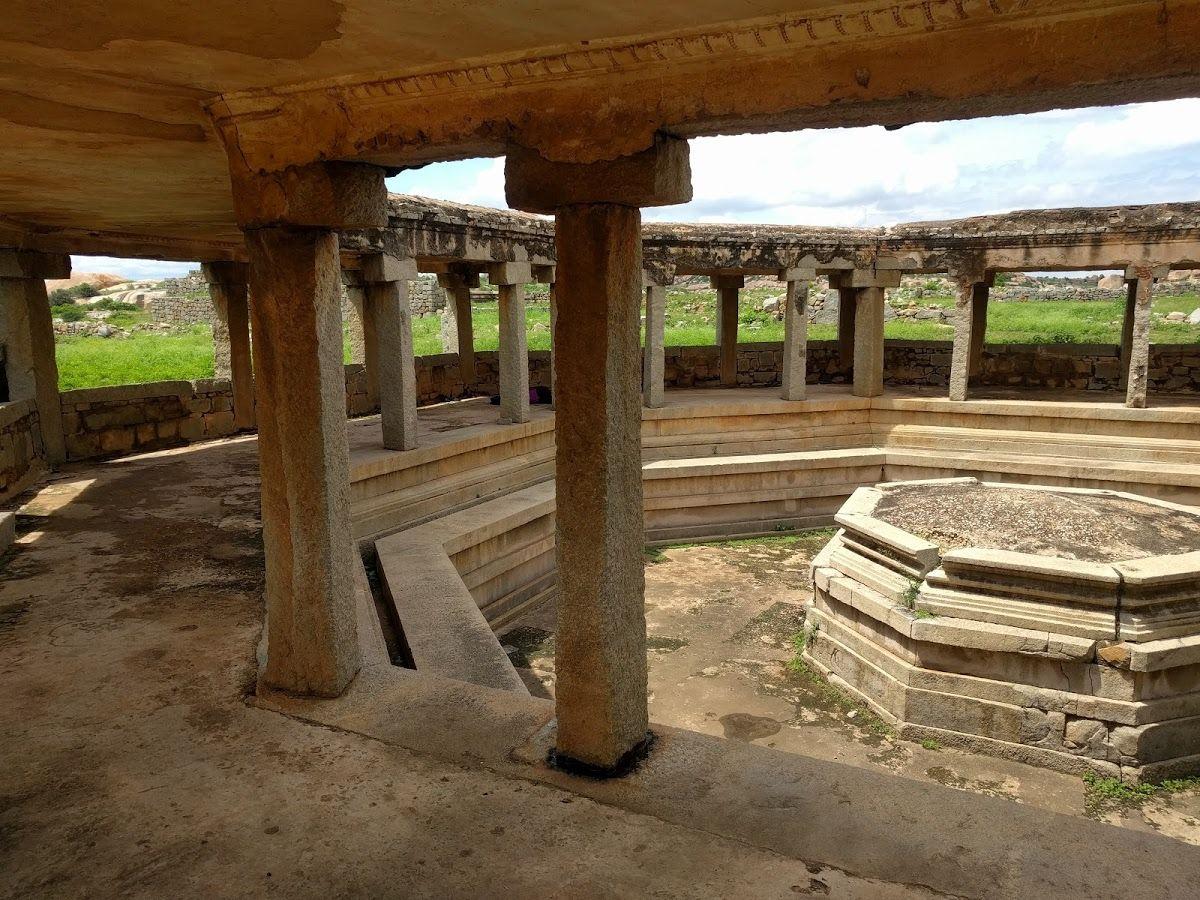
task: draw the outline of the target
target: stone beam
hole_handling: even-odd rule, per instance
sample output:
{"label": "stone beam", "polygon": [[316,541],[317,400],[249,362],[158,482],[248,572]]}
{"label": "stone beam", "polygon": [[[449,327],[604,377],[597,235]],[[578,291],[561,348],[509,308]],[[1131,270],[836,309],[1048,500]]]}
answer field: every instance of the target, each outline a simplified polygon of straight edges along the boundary
{"label": "stone beam", "polygon": [[276,226],[325,228],[329,229],[383,227],[388,224],[387,194],[384,184],[385,170],[377,166],[355,163],[330,162],[288,168],[278,172],[250,173],[240,166],[231,164],[234,206],[238,223],[243,229]]}
{"label": "stone beam", "polygon": [[533,212],[550,213],[567,206],[601,202],[632,206],[667,205],[686,202],[692,199],[689,156],[686,142],[661,134],[655,136],[652,147],[587,166],[585,177],[579,177],[580,167],[550,160],[536,151],[517,146],[510,148],[506,158],[506,192],[509,206]]}
{"label": "stone beam", "polygon": [[[1200,89],[1191,37],[1200,32],[1200,4],[1102,0],[1064,5],[1060,0],[950,0],[939,2],[865,6],[851,14],[841,5],[735,21],[710,13],[680,32],[520,49],[432,70],[427,66],[325,81],[281,91],[260,88],[224,94],[208,108],[225,141],[253,168],[273,171],[319,159],[366,159],[389,166],[501,153],[509,140],[537,150],[547,159],[584,163],[638,152],[650,146],[658,131],[685,136],[869,124],[892,125],[1197,95]],[[930,66],[930,59],[955,59],[955,66]],[[865,42],[875,51],[864,59]]]}

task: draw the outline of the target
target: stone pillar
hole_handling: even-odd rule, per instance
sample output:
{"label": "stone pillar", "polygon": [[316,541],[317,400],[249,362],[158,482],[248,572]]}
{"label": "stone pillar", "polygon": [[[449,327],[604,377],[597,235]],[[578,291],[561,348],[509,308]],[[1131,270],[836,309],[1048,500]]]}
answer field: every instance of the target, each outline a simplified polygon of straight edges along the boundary
{"label": "stone pillar", "polygon": [[667,288],[673,281],[673,272],[656,270],[643,272],[643,281],[645,292],[645,338],[643,354],[643,404],[650,409],[664,406],[665,380],[665,313]]}
{"label": "stone pillar", "polygon": [[884,338],[885,288],[899,286],[901,274],[899,270],[854,269],[843,274],[840,281],[840,287],[855,289],[854,312],[853,381],[852,392],[855,396],[872,397],[883,394],[884,366]]}
{"label": "stone pillar", "polygon": [[1119,353],[1119,387],[1123,390],[1127,390],[1130,354],[1133,332],[1136,305],[1138,281],[1134,278],[1126,282],[1127,293],[1123,316]]}
{"label": "stone pillar", "polygon": [[52,316],[45,284],[47,278],[58,279],[70,277],[70,256],[0,248],[0,341],[5,345],[5,365],[10,397],[14,400],[33,400],[37,408],[44,455],[48,465],[55,466],[63,462],[66,458]]}
{"label": "stone pillar", "polygon": [[386,254],[375,254],[362,258],[362,274],[366,295],[366,321],[370,323],[368,330],[374,333],[378,349],[377,363],[372,367],[376,371],[380,404],[383,446],[387,449],[403,451],[415,448],[417,444],[417,391],[408,282],[419,276],[414,260],[397,258]]}
{"label": "stone pillar", "polygon": [[646,646],[644,605],[642,480],[640,452],[639,327],[642,288],[640,205],[685,202],[691,195],[686,142],[661,136],[650,150],[609,162],[578,164],[550,162],[531,150],[511,151],[506,166],[508,203],[515,208],[555,213],[560,314],[557,337],[560,350],[556,425],[557,549],[560,587],[556,641],[556,765],[599,776],[620,774],[646,749],[648,737]]}
{"label": "stone pillar", "polygon": [[388,221],[384,169],[360,164],[327,163],[260,175],[240,169],[237,154],[230,155],[234,208],[247,240],[261,476],[261,510],[264,542],[267,655],[259,684],[297,694],[335,696],[343,692],[361,666],[352,578],[353,553],[349,501],[349,454],[346,416],[337,229],[385,227]]}
{"label": "stone pillar", "polygon": [[782,386],[781,395],[783,399],[797,401],[806,399],[807,356],[808,297],[810,286],[815,277],[815,270],[792,268],[780,271],[779,278],[786,286],[784,317],[784,338],[781,377]]}
{"label": "stone pillar", "polygon": [[982,355],[986,325],[987,305],[992,276],[981,271],[952,273],[958,284],[955,313],[955,327],[949,388],[949,399],[957,401],[967,400],[970,377],[982,371]]}
{"label": "stone pillar", "polygon": [[368,311],[367,293],[360,270],[343,270],[341,275],[349,307],[347,317],[351,362],[359,364],[363,367],[368,409],[377,409],[380,403],[379,386],[379,352],[378,337]]}
{"label": "stone pillar", "polygon": [[855,339],[855,316],[857,296],[857,292],[854,288],[840,286],[841,274],[830,276],[831,288],[836,286],[839,296],[837,337],[839,362],[843,367],[853,366]]}
{"label": "stone pillar", "polygon": [[208,285],[214,309],[213,337],[214,343],[215,377],[228,379],[232,385],[234,426],[239,431],[253,429],[255,425],[254,392],[248,300],[248,267],[244,262],[213,262],[201,264],[203,275]]}
{"label": "stone pillar", "polygon": [[555,340],[554,336],[556,331],[558,312],[556,281],[556,266],[535,266],[533,270],[533,276],[537,281],[548,285],[548,297],[550,321],[550,376],[549,380],[550,394],[550,408],[555,409],[555,401],[556,361]]}
{"label": "stone pillar", "polygon": [[739,292],[744,286],[744,276],[736,275],[720,275],[711,277],[711,286],[718,291],[718,300],[716,342],[720,350],[721,386],[733,387],[737,386],[737,353],[739,302]]}
{"label": "stone pillar", "polygon": [[529,401],[529,364],[527,344],[524,286],[533,280],[530,263],[501,263],[490,267],[489,280],[499,288],[500,421],[504,424],[528,422],[530,418]]}
{"label": "stone pillar", "polygon": [[972,300],[972,335],[970,345],[970,354],[969,375],[974,376],[982,375],[983,370],[983,357],[987,327],[988,305],[990,297],[990,289],[993,283],[994,276],[989,275],[984,281],[974,285]]}
{"label": "stone pillar", "polygon": [[1169,266],[1138,265],[1127,267],[1125,280],[1135,283],[1133,310],[1128,353],[1127,386],[1126,406],[1132,408],[1143,408],[1147,405],[1148,375],[1150,352],[1150,340],[1152,293],[1155,280],[1166,277]]}
{"label": "stone pillar", "polygon": [[551,340],[551,371],[550,375],[551,401],[551,409],[556,409],[557,385],[557,373],[555,344],[558,320],[558,306],[556,282],[550,284],[549,293]]}
{"label": "stone pillar", "polygon": [[[479,277],[476,273],[449,272],[438,276],[439,283],[448,294],[444,320],[445,325],[443,333],[444,350],[458,353],[460,373],[465,392],[469,392],[476,381],[471,293],[471,288],[479,286]],[[447,343],[452,338],[453,344]]]}
{"label": "stone pillar", "polygon": [[885,298],[884,289],[879,287],[869,287],[859,290],[856,300],[855,323],[854,366],[852,393],[860,397],[874,397],[883,394],[884,342],[884,312]]}

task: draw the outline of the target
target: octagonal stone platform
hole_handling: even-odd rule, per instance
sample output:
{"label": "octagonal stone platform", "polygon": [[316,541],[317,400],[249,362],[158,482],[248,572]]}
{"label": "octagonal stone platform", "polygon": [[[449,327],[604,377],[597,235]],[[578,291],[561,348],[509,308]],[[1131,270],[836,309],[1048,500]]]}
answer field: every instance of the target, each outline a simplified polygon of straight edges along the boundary
{"label": "octagonal stone platform", "polygon": [[809,604],[804,658],[838,684],[862,698],[908,739],[925,739],[1072,773],[1094,772],[1136,780],[1200,771],[1200,510],[1128,493],[979,482],[974,477],[889,483],[856,490],[835,517],[840,529],[813,562],[814,599]]}

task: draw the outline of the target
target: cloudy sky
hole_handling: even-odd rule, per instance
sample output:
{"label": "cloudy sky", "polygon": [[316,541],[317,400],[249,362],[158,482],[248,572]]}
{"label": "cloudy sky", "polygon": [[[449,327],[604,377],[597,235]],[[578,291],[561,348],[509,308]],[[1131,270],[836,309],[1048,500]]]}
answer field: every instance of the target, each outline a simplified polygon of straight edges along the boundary
{"label": "cloudy sky", "polygon": [[[1177,101],[908,126],[892,133],[878,127],[697,139],[691,142],[694,200],[686,205],[645,211],[649,220],[864,226],[985,214],[1024,208],[1134,204],[1200,199],[1200,99]],[[504,208],[503,159],[485,159],[433,165],[388,179],[391,191]],[[188,270],[187,264],[76,257],[76,271],[112,271],[132,277],[164,277]]]}

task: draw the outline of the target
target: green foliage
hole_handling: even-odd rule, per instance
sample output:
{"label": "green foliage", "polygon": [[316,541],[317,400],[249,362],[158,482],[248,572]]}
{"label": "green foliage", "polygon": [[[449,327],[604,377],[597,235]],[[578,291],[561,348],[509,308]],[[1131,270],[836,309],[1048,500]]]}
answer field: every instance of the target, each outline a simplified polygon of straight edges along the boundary
{"label": "green foliage", "polygon": [[925,749],[931,751],[941,751],[941,746],[939,742],[931,738],[925,738],[920,741],[920,745]]}
{"label": "green foliage", "polygon": [[1151,799],[1168,797],[1173,794],[1200,790],[1200,777],[1172,778],[1153,783],[1148,782],[1136,783],[1128,782],[1116,777],[1107,777],[1088,772],[1082,778],[1085,788],[1084,806],[1086,815],[1097,817],[1111,811],[1140,807]]}
{"label": "green foliage", "polygon": [[915,609],[920,587],[920,582],[912,579],[902,596],[902,601],[904,606],[911,610]]}
{"label": "green foliage", "polygon": [[936,618],[936,614],[926,609],[914,609],[914,617],[920,620]]}
{"label": "green foliage", "polygon": [[60,319],[66,322],[75,322],[84,320],[87,316],[87,312],[85,308],[74,305],[66,304],[51,307],[52,316]]}
{"label": "green foliage", "polygon": [[815,641],[815,627],[811,632],[807,629],[798,634],[793,642],[798,654],[786,664],[790,675],[805,682],[809,688],[818,695],[822,703],[837,709],[844,713],[854,713],[853,724],[879,737],[890,738],[895,736],[894,730],[867,706],[833,685],[799,655]]}
{"label": "green foliage", "polygon": [[94,310],[135,312],[139,311],[139,307],[135,304],[119,301],[106,297],[90,305],[90,308]]}
{"label": "green foliage", "polygon": [[168,334],[136,333],[122,339],[78,336],[58,336],[56,348],[60,390],[66,390],[89,387],[170,380],[189,380],[213,377],[213,353],[211,332],[206,326],[197,326],[184,332]]}
{"label": "green foliage", "polygon": [[49,299],[51,306],[62,306],[73,304],[78,300],[92,297],[98,295],[99,291],[92,285],[87,282],[67,288],[60,288],[50,292]]}
{"label": "green foliage", "polygon": [[655,547],[645,547],[643,551],[644,559],[649,564],[658,564],[667,562],[668,559],[662,549]]}

